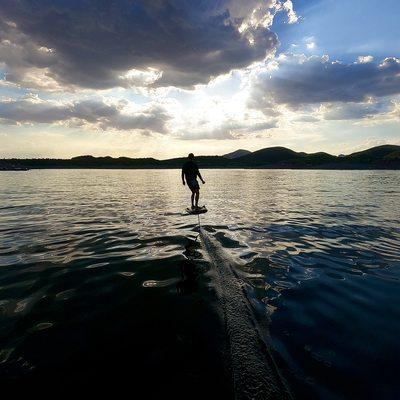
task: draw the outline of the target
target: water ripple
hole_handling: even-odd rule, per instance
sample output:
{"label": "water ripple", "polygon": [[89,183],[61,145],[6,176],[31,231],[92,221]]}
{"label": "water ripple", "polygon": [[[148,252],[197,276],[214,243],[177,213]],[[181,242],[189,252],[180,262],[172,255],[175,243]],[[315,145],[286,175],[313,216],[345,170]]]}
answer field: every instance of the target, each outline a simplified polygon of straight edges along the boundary
{"label": "water ripple", "polygon": [[[201,217],[203,226],[238,264],[238,273],[253,307],[261,318],[269,318],[271,337],[276,350],[277,362],[298,398],[350,399],[349,386],[355,398],[395,398],[397,380],[398,362],[400,326],[398,308],[400,301],[400,227],[400,174],[395,171],[342,171],[206,170],[207,184],[201,189],[209,212]],[[183,252],[187,237],[194,239],[197,233],[197,219],[183,213],[188,200],[187,189],[180,184],[178,171],[37,171],[25,175],[2,174],[0,198],[0,365],[13,374],[26,373],[51,360],[68,359],[68,354],[90,344],[89,329],[79,328],[97,323],[95,331],[115,329],[128,319],[158,320],[166,326],[175,316],[173,311],[155,312],[181,293],[191,293],[196,286],[188,277],[183,276]],[[196,262],[204,266],[207,262],[201,249],[196,249]],[[212,274],[206,273],[202,278],[210,281],[207,294],[211,297]],[[114,323],[100,323],[105,314]],[[146,335],[140,336],[139,324],[135,333],[146,342]],[[371,381],[380,381],[380,388],[372,386]],[[71,343],[61,339],[63,330]],[[194,306],[191,302],[189,316]]]}

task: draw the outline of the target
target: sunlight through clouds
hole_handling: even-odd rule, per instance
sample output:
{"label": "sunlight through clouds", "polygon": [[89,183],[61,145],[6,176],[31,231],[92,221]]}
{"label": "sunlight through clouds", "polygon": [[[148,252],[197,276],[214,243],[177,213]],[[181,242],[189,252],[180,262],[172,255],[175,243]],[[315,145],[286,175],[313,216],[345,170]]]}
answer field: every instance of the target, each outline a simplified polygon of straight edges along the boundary
{"label": "sunlight through clouds", "polygon": [[[31,0],[16,2],[6,0],[0,18],[0,142],[17,140],[9,133],[12,126],[26,127],[20,132],[28,144],[32,134],[48,127],[54,132],[58,129],[63,132],[64,149],[72,149],[76,129],[88,144],[96,131],[97,146],[104,145],[102,153],[114,152],[112,142],[120,149],[124,140],[128,146],[121,153],[132,156],[140,154],[139,147],[131,144],[145,137],[151,151],[159,146],[161,138],[164,144],[157,152],[167,157],[176,156],[191,143],[207,154],[234,149],[238,145],[245,148],[264,147],[275,144],[292,142],[302,149],[314,149],[315,138],[326,138],[326,150],[336,151],[337,142],[333,139],[342,123],[347,123],[348,128],[373,125],[379,132],[384,124],[399,124],[400,60],[390,53],[381,58],[368,49],[346,60],[332,55],[322,46],[317,31],[288,39],[287,43],[281,43],[280,31],[295,32],[312,19],[312,12],[299,2],[273,0],[257,1],[225,0],[218,2],[205,0],[195,4],[181,0],[168,0],[152,3],[139,1],[135,10],[125,0],[112,8],[106,3],[82,3],[81,9],[55,2],[52,9],[36,8]],[[54,13],[68,16],[61,25],[54,22]],[[65,38],[68,30],[68,44]]]}

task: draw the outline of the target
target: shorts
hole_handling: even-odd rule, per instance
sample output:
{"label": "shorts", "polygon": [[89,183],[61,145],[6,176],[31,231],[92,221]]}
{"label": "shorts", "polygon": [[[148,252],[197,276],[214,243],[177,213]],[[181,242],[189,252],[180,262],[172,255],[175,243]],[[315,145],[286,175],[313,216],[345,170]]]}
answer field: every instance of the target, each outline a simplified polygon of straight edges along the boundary
{"label": "shorts", "polygon": [[187,181],[187,184],[190,190],[195,191],[193,190],[198,190],[200,189],[199,184],[197,180],[198,179],[193,179],[195,180],[191,180]]}

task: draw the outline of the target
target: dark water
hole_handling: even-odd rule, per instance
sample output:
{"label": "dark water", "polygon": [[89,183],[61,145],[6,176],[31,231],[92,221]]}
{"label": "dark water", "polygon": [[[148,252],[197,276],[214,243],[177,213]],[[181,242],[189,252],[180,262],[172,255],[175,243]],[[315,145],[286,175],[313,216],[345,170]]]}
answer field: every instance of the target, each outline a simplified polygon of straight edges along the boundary
{"label": "dark water", "polygon": [[145,393],[147,397],[173,395],[177,398],[257,398],[284,396],[287,385],[294,398],[318,399],[400,399],[399,373],[400,369],[400,260],[400,173],[395,171],[205,170],[202,194],[209,211],[201,220],[203,226],[202,245],[184,249],[188,239],[197,237],[197,217],[182,215],[189,194],[180,182],[179,171],[38,170],[25,172],[1,172],[0,179],[0,370],[2,387],[38,389],[42,391],[54,385],[60,390],[67,390],[83,384],[94,390],[129,390],[131,394]]}

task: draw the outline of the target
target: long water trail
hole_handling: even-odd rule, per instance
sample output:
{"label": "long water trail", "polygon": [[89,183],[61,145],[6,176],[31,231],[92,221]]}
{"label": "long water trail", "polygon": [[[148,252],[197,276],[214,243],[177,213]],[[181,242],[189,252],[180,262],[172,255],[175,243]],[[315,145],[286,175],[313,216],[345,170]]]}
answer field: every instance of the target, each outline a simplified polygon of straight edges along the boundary
{"label": "long water trail", "polygon": [[203,246],[210,259],[216,288],[220,301],[222,314],[226,328],[230,353],[230,362],[234,387],[235,399],[257,399],[264,400],[275,399],[291,399],[290,394],[281,377],[271,355],[264,332],[267,327],[262,327],[262,321],[257,321],[241,281],[234,269],[234,262],[216,239],[202,227],[199,228]]}

